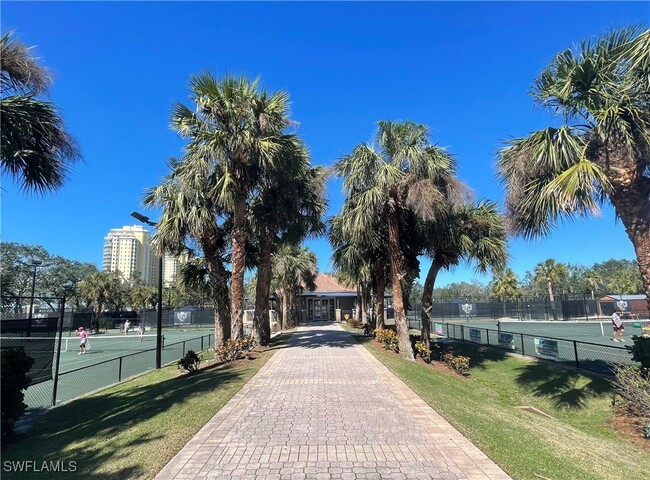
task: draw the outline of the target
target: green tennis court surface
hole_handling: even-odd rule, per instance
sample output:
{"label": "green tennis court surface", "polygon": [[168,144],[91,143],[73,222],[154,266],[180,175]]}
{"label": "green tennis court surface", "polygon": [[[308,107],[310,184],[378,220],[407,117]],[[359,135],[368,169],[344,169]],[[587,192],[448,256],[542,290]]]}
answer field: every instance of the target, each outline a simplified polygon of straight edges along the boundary
{"label": "green tennis court surface", "polygon": [[[141,341],[136,332],[121,336],[98,334],[89,336],[90,349],[85,354],[79,355],[79,339],[75,337],[63,337],[61,345],[60,362],[56,399],[54,399],[54,380],[43,381],[32,385],[26,390],[25,401],[29,408],[41,408],[51,406],[54,401],[59,404],[124,380],[128,378],[154,369],[156,360],[156,332],[148,332]],[[210,349],[214,339],[213,330],[202,331],[193,328],[189,330],[163,329],[164,341],[161,360],[163,365],[177,361],[189,350],[199,351]]]}
{"label": "green tennis court surface", "polygon": [[[497,322],[493,320],[489,321],[477,321],[470,319],[469,322],[462,321],[453,323],[469,327],[498,330],[505,332],[564,339],[608,345],[617,345],[611,340],[613,330],[611,321],[504,321]],[[643,328],[650,324],[649,320],[627,320],[623,322],[625,330],[624,337],[626,342],[630,342],[633,335],[641,335],[645,333],[650,333],[650,331]]]}

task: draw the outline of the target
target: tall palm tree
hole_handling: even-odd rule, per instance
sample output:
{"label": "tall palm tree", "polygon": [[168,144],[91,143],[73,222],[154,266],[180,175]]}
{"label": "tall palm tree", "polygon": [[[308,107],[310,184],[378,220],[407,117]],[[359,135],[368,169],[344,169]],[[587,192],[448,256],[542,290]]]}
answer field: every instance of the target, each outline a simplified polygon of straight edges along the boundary
{"label": "tall palm tree", "polygon": [[173,109],[172,126],[180,135],[189,139],[186,157],[192,168],[188,169],[191,176],[194,172],[206,171],[218,164],[220,177],[215,178],[210,190],[215,202],[232,213],[231,250],[231,308],[232,334],[236,337],[243,334],[244,290],[244,278],[246,266],[247,218],[251,193],[257,184],[259,177],[265,170],[274,168],[278,158],[278,152],[286,142],[292,140],[283,132],[289,125],[289,98],[287,92],[281,91],[268,94],[260,85],[258,80],[252,81],[244,77],[227,76],[217,81],[209,72],[190,78],[191,98],[197,107],[191,108],[177,102]]}
{"label": "tall palm tree", "polygon": [[137,307],[141,307],[143,316],[141,317],[143,318],[147,307],[155,305],[157,302],[157,289],[151,285],[139,284],[133,287],[130,292],[130,298],[132,306]]}
{"label": "tall palm tree", "polygon": [[469,202],[456,207],[450,206],[448,212],[437,219],[424,225],[424,235],[427,240],[425,252],[432,260],[423,288],[422,305],[421,340],[429,348],[430,340],[430,312],[432,308],[432,297],[437,275],[441,269],[449,269],[463,260],[476,262],[476,270],[483,273],[489,268],[502,269],[507,261],[506,240],[506,230],[501,216],[495,203],[484,200],[480,202]]}
{"label": "tall palm tree", "polygon": [[0,84],[2,123],[0,149],[0,169],[14,178],[24,191],[42,193],[49,190],[56,190],[62,186],[69,169],[69,165],[81,157],[78,148],[72,137],[67,132],[63,121],[54,104],[36,98],[47,93],[51,80],[45,68],[38,64],[28,48],[22,43],[14,38],[12,33],[7,33],[0,40]]}
{"label": "tall palm tree", "polygon": [[612,204],[634,247],[642,277],[647,301],[650,309],[650,62],[650,30],[627,28],[606,34],[593,41],[584,41],[574,49],[560,52],[535,81],[533,95],[536,102],[565,121],[565,125],[544,129],[514,140],[498,154],[499,175],[507,188],[506,207],[514,231],[526,237],[545,236],[563,218],[593,214],[606,199]]}
{"label": "tall palm tree", "polygon": [[548,259],[543,262],[538,264],[535,269],[535,280],[539,282],[544,282],[547,292],[551,308],[551,312],[553,316],[554,320],[558,320],[557,310],[555,302],[554,287],[568,276],[568,270],[565,264],[556,262],[554,259]]}
{"label": "tall palm tree", "polygon": [[157,227],[155,238],[158,245],[163,244],[168,251],[181,251],[194,245],[202,254],[202,259],[197,258],[183,266],[181,275],[184,280],[183,285],[198,288],[209,287],[214,308],[215,340],[215,347],[218,347],[231,337],[231,330],[229,292],[229,273],[225,266],[228,259],[228,245],[231,220],[229,215],[215,200],[211,193],[216,179],[220,178],[221,173],[217,165],[203,171],[195,169],[195,164],[184,159],[180,160],[172,158],[169,163],[170,172],[160,185],[147,190],[142,203],[147,207],[163,208]]}
{"label": "tall palm tree", "polygon": [[506,313],[506,301],[517,296],[519,292],[519,287],[517,277],[511,268],[506,268],[504,269],[498,270],[493,279],[492,286],[492,293],[503,302],[503,306],[504,316]]}
{"label": "tall palm tree", "polygon": [[121,280],[118,272],[99,271],[87,275],[82,281],[79,286],[79,293],[88,300],[88,303],[93,303],[94,307],[94,315],[93,326],[97,328],[100,315],[109,299],[120,286]]}
{"label": "tall palm tree", "polygon": [[324,195],[326,177],[322,167],[309,167],[309,155],[303,144],[296,136],[280,150],[277,168],[269,169],[261,175],[255,198],[251,204],[251,224],[259,245],[259,257],[255,295],[255,311],[253,321],[253,333],[257,342],[264,345],[270,340],[270,327],[268,310],[272,271],[272,257],[281,243],[298,243],[308,236],[318,236],[324,232],[325,226],[322,220],[326,206]]}
{"label": "tall palm tree", "polygon": [[273,276],[277,286],[276,290],[282,291],[282,304],[281,329],[297,325],[296,302],[296,297],[306,289],[311,291],[316,288],[315,281],[317,274],[317,259],[315,254],[306,247],[302,247],[295,245],[287,244],[279,248],[273,259]]}
{"label": "tall palm tree", "polygon": [[590,270],[586,272],[584,279],[586,284],[590,291],[591,295],[591,299],[594,300],[596,291],[600,291],[604,285],[604,281],[602,277],[594,270]]}
{"label": "tall palm tree", "polygon": [[452,157],[441,148],[430,144],[427,126],[410,122],[381,121],[375,136],[375,145],[363,143],[355,147],[352,153],[344,156],[337,164],[337,170],[343,181],[347,196],[354,196],[352,217],[359,226],[359,231],[373,227],[374,217],[366,212],[384,211],[387,218],[389,258],[395,319],[401,356],[410,360],[414,360],[406,319],[405,296],[411,284],[409,280],[409,262],[417,261],[417,255],[407,257],[404,252],[404,226],[410,216],[430,220],[436,217],[438,203],[431,199],[449,196],[453,189],[455,165]]}

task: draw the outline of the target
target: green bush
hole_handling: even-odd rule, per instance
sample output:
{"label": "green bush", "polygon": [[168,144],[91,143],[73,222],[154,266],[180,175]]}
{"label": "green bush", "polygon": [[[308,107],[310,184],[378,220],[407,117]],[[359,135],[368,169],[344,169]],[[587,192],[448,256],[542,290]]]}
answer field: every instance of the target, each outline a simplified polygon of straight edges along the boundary
{"label": "green bush", "polygon": [[459,355],[460,356],[456,356],[451,352],[447,352],[442,355],[442,360],[453,370],[459,374],[464,376],[468,374],[470,366],[470,360],[468,357]]}
{"label": "green bush", "polygon": [[30,380],[27,374],[35,361],[25,353],[24,348],[19,348],[8,348],[1,351],[0,363],[1,367],[1,396],[2,400],[1,411],[1,435],[3,442],[9,437],[12,432],[16,422],[24,413],[27,407],[24,401],[24,390],[28,387]]}
{"label": "green bush", "polygon": [[426,363],[430,363],[431,359],[431,350],[422,342],[416,342],[415,345],[415,349],[418,354]]}
{"label": "green bush", "polygon": [[346,319],[347,324],[352,327],[355,328],[361,328],[362,326],[362,322],[352,317],[347,316]]}
{"label": "green bush", "polygon": [[235,340],[231,339],[227,340],[224,344],[215,350],[215,353],[218,359],[224,362],[230,362],[239,358],[242,352],[252,350],[256,344],[252,336],[245,336]]}
{"label": "green bush", "polygon": [[382,343],[385,349],[391,350],[395,352],[399,352],[399,347],[397,334],[393,330],[387,329],[383,329],[376,332],[375,338],[381,343]]}
{"label": "green bush", "polygon": [[632,360],[640,363],[641,367],[646,370],[650,370],[650,337],[636,336],[635,334],[632,338],[633,342],[634,342],[632,346],[628,346],[627,349],[631,352],[632,356]]}
{"label": "green bush", "polygon": [[185,356],[178,361],[178,369],[184,370],[191,374],[199,370],[200,365],[202,360],[198,354],[192,350],[186,352]]}

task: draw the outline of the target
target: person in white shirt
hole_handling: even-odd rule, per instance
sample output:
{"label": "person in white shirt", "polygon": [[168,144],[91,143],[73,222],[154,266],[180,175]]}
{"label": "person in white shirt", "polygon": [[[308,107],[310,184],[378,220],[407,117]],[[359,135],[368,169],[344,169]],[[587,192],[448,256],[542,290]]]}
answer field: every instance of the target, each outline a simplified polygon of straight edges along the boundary
{"label": "person in white shirt", "polygon": [[[621,321],[620,315],[618,310],[615,310],[612,316],[612,325],[613,327],[612,340],[616,342],[620,341],[625,342],[625,339],[623,338],[624,330],[624,326]],[[618,333],[618,339],[617,336],[617,331]]]}

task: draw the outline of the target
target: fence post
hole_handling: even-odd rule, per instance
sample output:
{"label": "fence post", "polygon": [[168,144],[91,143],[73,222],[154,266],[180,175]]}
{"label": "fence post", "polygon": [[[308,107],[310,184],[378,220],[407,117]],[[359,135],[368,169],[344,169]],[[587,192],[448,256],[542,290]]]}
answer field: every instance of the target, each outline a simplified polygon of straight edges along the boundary
{"label": "fence post", "polygon": [[486,332],[487,345],[490,346],[489,333],[489,329],[485,328]]}
{"label": "fence post", "polygon": [[521,334],[521,343],[522,355],[525,355],[524,342],[524,334]]}
{"label": "fence post", "polygon": [[183,341],[183,349],[182,356],[185,356],[186,342],[187,341]]}
{"label": "fence post", "polygon": [[463,341],[465,340],[464,333],[464,326],[462,325],[460,325],[461,329],[461,340]]}
{"label": "fence post", "polygon": [[60,361],[61,345],[62,341],[63,321],[65,310],[66,297],[64,293],[62,300],[61,311],[59,320],[58,331],[58,339],[56,359],[56,364],[54,376],[53,380],[52,401],[52,406],[55,407],[56,406],[56,402],[58,387],[58,382]]}
{"label": "fence post", "polygon": [[118,377],[118,382],[121,382],[122,378],[122,366],[123,358],[121,355],[119,358]]}
{"label": "fence post", "polygon": [[577,344],[576,340],[573,340],[574,352],[575,357],[576,367],[578,370],[580,368],[579,361],[578,357]]}
{"label": "fence post", "polygon": [[201,351],[205,350],[204,349],[204,336],[201,336]]}

